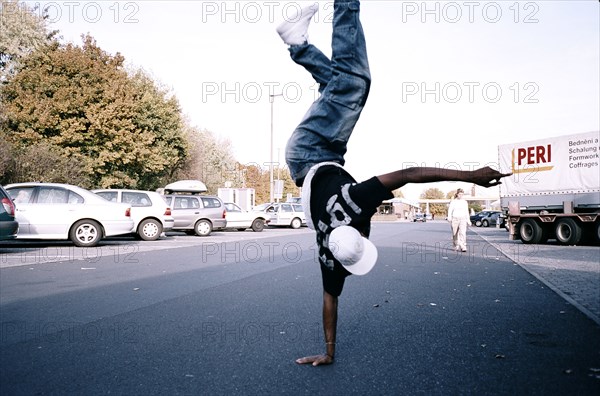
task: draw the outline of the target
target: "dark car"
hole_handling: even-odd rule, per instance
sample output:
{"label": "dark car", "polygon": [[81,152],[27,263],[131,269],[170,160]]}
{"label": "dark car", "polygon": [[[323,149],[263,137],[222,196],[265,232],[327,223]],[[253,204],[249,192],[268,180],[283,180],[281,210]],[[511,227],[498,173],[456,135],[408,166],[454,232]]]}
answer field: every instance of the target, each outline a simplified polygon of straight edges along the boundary
{"label": "dark car", "polygon": [[15,239],[17,235],[19,226],[18,222],[15,219],[15,204],[6,191],[1,185],[0,187],[0,203],[1,201],[0,210],[0,240],[6,240]]}
{"label": "dark car", "polygon": [[477,213],[471,216],[470,217],[471,224],[480,227],[482,226],[482,222],[483,218],[491,214],[496,213],[501,213],[500,211],[490,210],[484,210],[482,211]]}
{"label": "dark car", "polygon": [[493,226],[497,226],[498,224],[501,220],[501,212],[492,212],[481,218],[481,226],[486,227]]}

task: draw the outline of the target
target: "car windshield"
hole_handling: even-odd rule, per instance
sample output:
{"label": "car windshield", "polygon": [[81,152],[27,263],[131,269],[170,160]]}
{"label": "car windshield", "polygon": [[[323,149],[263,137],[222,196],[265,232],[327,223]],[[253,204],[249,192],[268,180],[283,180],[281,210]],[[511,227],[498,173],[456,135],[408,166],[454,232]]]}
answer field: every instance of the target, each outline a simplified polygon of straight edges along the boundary
{"label": "car windshield", "polygon": [[264,203],[266,204],[261,204],[254,207],[253,210],[256,211],[264,211],[270,204],[268,203]]}

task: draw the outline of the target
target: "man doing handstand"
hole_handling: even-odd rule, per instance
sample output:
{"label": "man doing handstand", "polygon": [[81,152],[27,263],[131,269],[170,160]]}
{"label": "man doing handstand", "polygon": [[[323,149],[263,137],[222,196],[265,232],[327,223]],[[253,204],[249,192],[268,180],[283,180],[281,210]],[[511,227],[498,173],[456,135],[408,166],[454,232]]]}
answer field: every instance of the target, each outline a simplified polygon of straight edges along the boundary
{"label": "man doing handstand", "polygon": [[307,41],[307,32],[310,21],[318,9],[318,4],[302,9],[296,17],[281,24],[276,30],[289,48],[291,58],[308,71],[319,85],[320,96],[311,106],[301,122],[292,134],[286,146],[286,161],[296,186],[302,187],[302,202],[309,227],[315,230],[323,285],[323,322],[326,350],[324,354],[305,357],[295,360],[300,364],[310,363],[315,366],[332,363],[335,355],[338,299],[342,291],[346,277],[351,274],[363,275],[373,267],[377,258],[377,250],[369,240],[371,218],[383,200],[393,198],[392,191],[408,183],[424,183],[442,181],[458,181],[471,182],[486,187],[497,185],[502,177],[507,176],[487,167],[472,171],[463,171],[426,167],[409,168],[374,177],[358,184],[343,168],[348,141],[368,97],[371,81],[364,34],[359,17],[361,3],[357,0],[334,0],[332,56],[329,60],[321,51]]}

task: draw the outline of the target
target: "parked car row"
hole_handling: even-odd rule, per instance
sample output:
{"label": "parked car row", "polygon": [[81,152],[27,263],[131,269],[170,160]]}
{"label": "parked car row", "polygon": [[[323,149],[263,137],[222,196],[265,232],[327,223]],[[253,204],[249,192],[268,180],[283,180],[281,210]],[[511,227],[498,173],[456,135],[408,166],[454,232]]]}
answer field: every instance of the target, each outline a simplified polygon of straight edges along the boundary
{"label": "parked car row", "polygon": [[170,191],[165,196],[155,192],[124,189],[105,189],[89,191],[69,184],[45,183],[13,183],[0,189],[0,239],[45,239],[68,240],[81,247],[95,246],[101,239],[111,236],[133,234],[144,240],[156,240],[168,230],[183,231],[191,235],[208,236],[214,230],[236,229],[241,230],[251,229],[256,232],[262,231],[266,225],[283,225],[295,228],[307,224],[301,204],[283,203],[270,203],[256,208],[252,211],[246,211],[232,203],[224,203],[218,196]]}

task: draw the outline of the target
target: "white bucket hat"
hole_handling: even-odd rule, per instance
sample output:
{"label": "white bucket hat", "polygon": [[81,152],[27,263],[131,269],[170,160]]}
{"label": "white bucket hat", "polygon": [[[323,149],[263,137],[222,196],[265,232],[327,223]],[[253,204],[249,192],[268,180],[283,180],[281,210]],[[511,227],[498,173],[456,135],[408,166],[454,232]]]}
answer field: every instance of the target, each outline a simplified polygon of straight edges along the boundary
{"label": "white bucket hat", "polygon": [[364,237],[354,228],[350,226],[341,226],[336,228],[330,233],[329,240],[329,249],[333,255],[342,265],[347,270],[351,273],[357,275],[365,275],[373,268],[377,260],[378,254],[377,249],[373,243]]}

